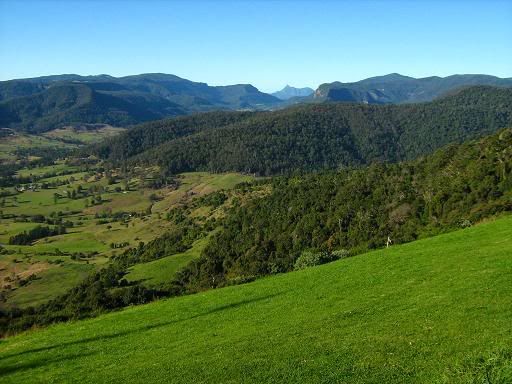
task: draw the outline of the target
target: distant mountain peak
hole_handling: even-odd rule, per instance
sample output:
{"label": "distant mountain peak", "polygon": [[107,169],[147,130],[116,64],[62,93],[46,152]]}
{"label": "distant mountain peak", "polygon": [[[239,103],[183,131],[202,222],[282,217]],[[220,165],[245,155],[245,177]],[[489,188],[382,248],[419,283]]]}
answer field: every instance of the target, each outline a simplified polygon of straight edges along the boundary
{"label": "distant mountain peak", "polygon": [[306,97],[312,95],[314,92],[314,90],[308,87],[301,88],[297,88],[289,85],[288,83],[282,90],[272,93],[272,95],[282,100],[287,100],[294,97]]}

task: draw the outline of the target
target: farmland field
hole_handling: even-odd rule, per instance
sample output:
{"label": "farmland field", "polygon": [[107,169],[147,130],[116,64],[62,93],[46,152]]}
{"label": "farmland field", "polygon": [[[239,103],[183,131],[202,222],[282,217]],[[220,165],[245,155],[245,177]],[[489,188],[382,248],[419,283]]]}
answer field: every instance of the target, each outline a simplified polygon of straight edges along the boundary
{"label": "farmland field", "polygon": [[[186,205],[195,199],[221,189],[230,189],[240,182],[249,181],[251,177],[233,173],[226,174],[190,173],[177,176],[175,185],[153,188],[146,185],[154,169],[140,170],[141,176],[114,180],[103,171],[94,167],[85,168],[68,164],[64,161],[56,161],[53,165],[19,169],[16,176],[35,181],[18,187],[2,188],[3,196],[0,201],[0,244],[2,251],[0,258],[0,294],[3,301],[0,306],[11,306],[25,307],[41,304],[65,292],[73,287],[91,272],[107,265],[111,257],[143,242],[148,242],[169,230],[173,225],[165,216],[173,208]],[[47,220],[64,223],[68,226],[65,234],[38,239],[27,245],[9,245],[11,237],[45,224]],[[176,257],[165,269],[165,273],[174,273],[199,254],[208,238],[204,238],[192,249]],[[200,207],[193,213],[204,212],[197,219],[203,219],[211,213],[208,207]],[[173,275],[166,275],[167,280]]]}
{"label": "farmland field", "polygon": [[47,132],[42,135],[32,135],[11,131],[6,135],[0,135],[0,163],[3,161],[15,161],[26,157],[33,159],[38,157],[38,151],[43,150],[71,150],[76,149],[83,145],[99,142],[106,138],[115,136],[124,131],[124,128],[118,128],[105,125],[98,125],[100,126],[87,129],[69,126],[60,128]]}

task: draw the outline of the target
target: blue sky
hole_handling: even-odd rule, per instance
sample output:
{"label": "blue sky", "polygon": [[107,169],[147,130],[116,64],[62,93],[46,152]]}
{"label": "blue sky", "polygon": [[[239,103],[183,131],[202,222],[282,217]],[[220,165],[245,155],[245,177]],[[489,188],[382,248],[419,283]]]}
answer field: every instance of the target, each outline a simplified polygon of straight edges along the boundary
{"label": "blue sky", "polygon": [[345,1],[166,1],[160,0],[132,1],[58,1],[0,0],[0,80],[63,73],[94,74],[106,73],[117,76],[150,72],[172,73],[185,78],[217,85],[240,83],[251,83],[264,91],[277,90],[286,84],[315,87],[324,82],[338,81],[355,81],[367,77],[395,72],[416,77],[435,75],[443,76],[458,73],[483,73],[512,78],[512,1],[477,0]]}

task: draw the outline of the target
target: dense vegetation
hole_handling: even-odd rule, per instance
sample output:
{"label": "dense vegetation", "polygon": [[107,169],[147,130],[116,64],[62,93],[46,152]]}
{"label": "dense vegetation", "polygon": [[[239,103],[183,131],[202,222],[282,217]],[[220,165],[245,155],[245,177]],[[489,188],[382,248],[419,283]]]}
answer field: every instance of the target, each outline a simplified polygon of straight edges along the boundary
{"label": "dense vegetation", "polygon": [[[173,209],[167,215],[174,228],[151,242],[127,249],[106,268],[92,275],[69,293],[35,309],[11,310],[3,313],[2,332],[17,330],[36,324],[45,324],[64,319],[84,317],[127,305],[146,302],[158,297],[195,292],[200,290],[250,281],[259,276],[289,271],[342,258],[385,245],[389,236],[393,244],[411,241],[458,228],[468,227],[483,219],[512,209],[512,128],[489,137],[460,145],[452,145],[424,158],[409,163],[391,164],[376,164],[363,168],[263,180],[253,184],[241,184],[236,191],[241,197],[255,190],[270,189],[270,192],[240,204],[234,200],[227,216],[220,221],[208,221],[199,225],[184,214],[185,207]],[[124,277],[131,266],[188,250],[193,242],[215,227],[219,228],[199,257],[159,286],[147,288],[135,281],[129,283]],[[195,208],[205,205],[216,207],[226,202],[226,195],[220,192],[195,200]]]}
{"label": "dense vegetation", "polygon": [[229,113],[191,117],[150,124],[135,128],[93,151],[101,157],[120,162],[132,156],[128,164],[157,164],[170,173],[201,170],[216,172],[233,170],[264,175],[286,173],[297,170],[307,171],[368,164],[374,162],[393,162],[415,158],[450,143],[459,142],[491,133],[512,124],[512,90],[487,87],[474,87],[434,102],[421,104],[379,106],[350,104],[329,104],[307,105],[274,112],[264,112],[251,115],[237,114],[230,118]]}
{"label": "dense vegetation", "polygon": [[467,229],[346,259],[319,267],[259,280],[243,286],[230,287],[135,307],[89,320],[66,323],[8,338],[0,343],[0,370],[3,383],[149,383],[274,383],[433,384],[509,384],[512,380],[512,299],[511,216]]}
{"label": "dense vegetation", "polygon": [[403,243],[449,230],[469,226],[487,217],[506,211],[512,211],[512,130],[508,129],[479,141],[450,146],[415,162],[392,165],[378,164],[362,169],[306,175],[302,177],[275,178],[271,182],[272,194],[234,209],[222,224],[223,230],[213,237],[200,258],[179,274],[176,285],[187,292],[228,284],[232,281],[292,270],[299,255],[306,249],[325,251],[347,249],[353,254],[366,250],[385,246],[388,236],[393,243]]}
{"label": "dense vegetation", "polygon": [[217,129],[232,124],[241,122],[255,115],[248,112],[209,112],[189,116],[150,122],[138,125],[116,138],[112,138],[83,151],[83,154],[86,155],[92,152],[102,158],[121,162],[136,154],[140,153],[159,145],[164,142],[176,139],[210,129]]}
{"label": "dense vegetation", "polygon": [[158,119],[167,116],[179,115],[184,113],[180,107],[166,100],[161,100],[157,103],[151,95],[134,95],[130,97],[116,97],[107,93],[98,92],[89,85],[72,83],[54,85],[42,92],[31,95],[0,102],[0,125],[31,133],[42,133],[67,124],[84,123],[101,123],[119,126],[124,126],[144,121]]}

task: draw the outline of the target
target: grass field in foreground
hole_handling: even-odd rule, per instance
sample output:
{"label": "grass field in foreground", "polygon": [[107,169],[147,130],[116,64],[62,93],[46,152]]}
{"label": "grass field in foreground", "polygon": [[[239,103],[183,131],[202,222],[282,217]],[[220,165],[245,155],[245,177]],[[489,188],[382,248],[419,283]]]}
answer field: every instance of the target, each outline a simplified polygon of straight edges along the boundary
{"label": "grass field in foreground", "polygon": [[277,383],[511,383],[512,373],[512,216],[495,221],[436,237],[377,251],[302,271],[267,278],[251,283],[158,302],[105,315],[94,319],[59,325],[10,338],[0,343],[0,382],[5,383],[74,382],[79,383],[169,383]]}

